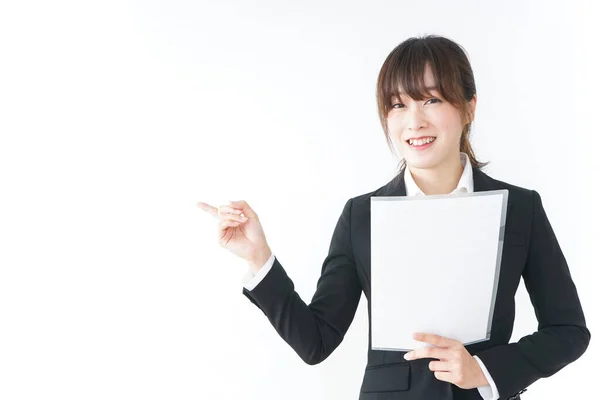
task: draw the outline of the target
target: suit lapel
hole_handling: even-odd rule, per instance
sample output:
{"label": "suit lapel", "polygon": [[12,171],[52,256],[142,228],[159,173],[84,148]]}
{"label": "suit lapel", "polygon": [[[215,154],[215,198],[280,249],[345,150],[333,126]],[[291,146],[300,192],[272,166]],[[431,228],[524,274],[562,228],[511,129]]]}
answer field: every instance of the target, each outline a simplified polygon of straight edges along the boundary
{"label": "suit lapel", "polygon": [[487,175],[477,168],[473,168],[473,175],[474,191],[476,192],[493,190],[498,189],[493,180]]}
{"label": "suit lapel", "polygon": [[[505,189],[505,187],[500,186],[496,181],[486,174],[477,168],[473,168],[473,175],[474,191],[477,192],[496,190]],[[510,213],[513,202],[510,195],[510,193],[508,197],[507,210],[507,214],[506,216],[507,220]]]}
{"label": "suit lapel", "polygon": [[402,169],[402,171],[393,178],[386,186],[380,195],[381,196],[406,196],[406,190],[404,180],[404,174],[407,169]]}

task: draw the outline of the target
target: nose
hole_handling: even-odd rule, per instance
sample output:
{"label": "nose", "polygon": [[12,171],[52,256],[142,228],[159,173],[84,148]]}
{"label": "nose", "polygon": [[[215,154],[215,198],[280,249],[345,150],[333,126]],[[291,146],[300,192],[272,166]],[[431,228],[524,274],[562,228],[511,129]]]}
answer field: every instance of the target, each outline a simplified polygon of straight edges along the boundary
{"label": "nose", "polygon": [[420,107],[413,107],[408,110],[407,117],[407,128],[412,131],[417,131],[421,128],[425,127],[427,122],[426,121],[426,117]]}

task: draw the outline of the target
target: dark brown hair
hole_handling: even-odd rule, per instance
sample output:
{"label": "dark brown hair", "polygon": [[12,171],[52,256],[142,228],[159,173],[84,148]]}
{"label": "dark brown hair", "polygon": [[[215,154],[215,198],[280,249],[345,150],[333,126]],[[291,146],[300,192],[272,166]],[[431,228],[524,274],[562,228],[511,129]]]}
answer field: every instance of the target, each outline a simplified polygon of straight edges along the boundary
{"label": "dark brown hair", "polygon": [[[392,97],[400,98],[399,93],[400,89],[414,100],[422,100],[426,97],[431,95],[426,88],[424,77],[426,66],[429,65],[436,82],[436,88],[443,98],[459,110],[463,121],[470,120],[469,116],[468,103],[476,93],[476,89],[473,72],[465,50],[458,44],[447,38],[435,35],[428,35],[421,37],[413,37],[404,41],[392,50],[382,65],[377,82],[376,93],[379,117],[384,131],[389,149],[393,150],[393,144],[389,134],[387,123],[387,116],[392,106]],[[471,122],[464,125],[460,141],[460,151],[465,152],[468,156],[473,168],[481,168],[489,163],[477,160],[469,140],[471,128]],[[406,167],[405,160],[400,160],[399,171]]]}

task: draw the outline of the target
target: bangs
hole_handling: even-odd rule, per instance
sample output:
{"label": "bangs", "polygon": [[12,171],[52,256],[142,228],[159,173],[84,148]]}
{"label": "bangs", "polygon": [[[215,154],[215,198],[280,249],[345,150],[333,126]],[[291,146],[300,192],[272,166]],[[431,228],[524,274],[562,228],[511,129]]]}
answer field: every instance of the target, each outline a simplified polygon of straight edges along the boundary
{"label": "bangs", "polygon": [[382,83],[383,97],[386,103],[391,103],[392,98],[396,96],[399,100],[401,94],[408,96],[415,100],[422,100],[427,97],[431,96],[430,89],[434,89],[441,93],[441,89],[433,67],[431,67],[434,77],[436,77],[434,87],[426,88],[425,79],[425,72],[427,64],[432,65],[432,61],[422,54],[407,54],[405,57],[394,60],[397,65],[391,65],[388,74],[384,79]]}
{"label": "bangs", "polygon": [[[409,39],[392,51],[385,62],[378,80],[377,94],[380,110],[386,115],[391,109],[393,97],[400,99],[400,94],[407,96],[415,100],[421,100],[432,96],[431,90],[437,90],[441,97],[458,108],[467,100],[462,88],[462,81],[458,64],[453,60],[457,56],[433,41]],[[425,83],[425,71],[429,64],[434,80],[434,87],[427,87]]]}

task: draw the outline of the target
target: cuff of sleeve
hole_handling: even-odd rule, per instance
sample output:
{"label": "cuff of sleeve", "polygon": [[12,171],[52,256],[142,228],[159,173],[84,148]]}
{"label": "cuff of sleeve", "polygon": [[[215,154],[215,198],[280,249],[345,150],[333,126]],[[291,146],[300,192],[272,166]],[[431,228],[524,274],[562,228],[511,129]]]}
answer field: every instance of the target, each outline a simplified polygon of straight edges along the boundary
{"label": "cuff of sleeve", "polygon": [[273,253],[256,275],[253,274],[252,270],[249,269],[246,273],[243,279],[243,285],[246,289],[250,291],[254,289],[263,279],[267,274],[272,267],[274,263],[275,259],[275,255]]}
{"label": "cuff of sleeve", "polygon": [[484,400],[498,400],[500,396],[496,386],[489,372],[482,361],[476,356],[473,357],[478,363],[481,369],[489,384],[484,386],[477,387],[480,395]]}

